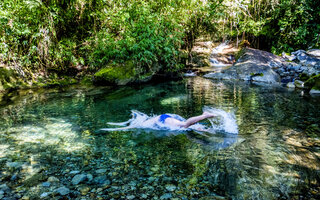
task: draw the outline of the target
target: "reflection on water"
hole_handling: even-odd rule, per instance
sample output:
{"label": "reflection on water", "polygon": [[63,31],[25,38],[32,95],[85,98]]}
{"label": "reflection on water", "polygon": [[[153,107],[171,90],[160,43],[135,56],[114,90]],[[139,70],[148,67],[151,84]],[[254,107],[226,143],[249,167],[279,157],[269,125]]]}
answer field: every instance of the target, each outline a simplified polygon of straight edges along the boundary
{"label": "reflection on water", "polygon": [[[1,102],[0,115],[0,191],[4,197],[19,198],[27,196],[37,199],[46,192],[49,197],[59,196],[57,189],[65,185],[70,191],[65,198],[110,199],[158,199],[198,199],[203,197],[207,199],[223,198],[242,199],[319,199],[320,143],[319,139],[320,99],[301,95],[283,88],[256,86],[243,83],[216,82],[194,76],[183,81],[133,87],[111,88],[71,88],[63,90],[56,89],[47,91],[25,91],[23,95],[6,98],[6,102]],[[180,132],[145,129],[133,129],[121,131],[102,132],[98,130],[107,126],[107,122],[122,122],[128,120],[132,109],[138,110],[149,115],[158,115],[164,113],[175,113],[186,118],[201,114],[204,106],[220,109],[230,113],[234,113],[238,127],[238,135],[219,131],[215,134],[203,135],[195,131]],[[86,175],[84,179],[77,184],[73,183],[75,174]],[[215,121],[205,120],[202,124],[208,126]],[[59,179],[54,183],[52,177]],[[6,184],[6,190],[1,184]],[[49,187],[45,183],[50,182]]]}

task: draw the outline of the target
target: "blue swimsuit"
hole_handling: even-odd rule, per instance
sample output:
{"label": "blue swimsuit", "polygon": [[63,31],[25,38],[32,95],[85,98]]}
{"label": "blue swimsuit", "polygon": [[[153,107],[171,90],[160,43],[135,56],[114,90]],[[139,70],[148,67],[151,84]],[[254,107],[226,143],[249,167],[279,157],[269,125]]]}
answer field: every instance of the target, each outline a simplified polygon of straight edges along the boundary
{"label": "blue swimsuit", "polygon": [[161,114],[163,115],[160,115],[159,121],[163,123],[164,123],[167,118],[171,118],[171,116],[166,114]]}

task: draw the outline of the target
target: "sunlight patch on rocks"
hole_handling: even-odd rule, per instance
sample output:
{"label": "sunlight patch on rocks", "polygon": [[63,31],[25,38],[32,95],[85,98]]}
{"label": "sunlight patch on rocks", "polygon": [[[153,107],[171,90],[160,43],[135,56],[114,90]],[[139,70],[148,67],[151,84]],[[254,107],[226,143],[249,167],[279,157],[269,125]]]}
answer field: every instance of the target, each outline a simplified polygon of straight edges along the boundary
{"label": "sunlight patch on rocks", "polygon": [[6,157],[7,153],[7,149],[9,148],[9,145],[6,145],[0,144],[0,158],[2,158]]}
{"label": "sunlight patch on rocks", "polygon": [[[73,130],[73,125],[65,120],[60,119],[56,119],[50,118],[47,124],[41,125],[28,125],[21,127],[17,127],[9,129],[10,135],[11,138],[17,141],[17,144],[21,145],[29,143],[47,145],[49,146],[54,145],[59,146],[59,150],[65,150],[66,152],[70,152],[83,149],[85,145],[83,142],[77,140],[78,135],[76,131]],[[2,152],[1,147],[0,152]]]}

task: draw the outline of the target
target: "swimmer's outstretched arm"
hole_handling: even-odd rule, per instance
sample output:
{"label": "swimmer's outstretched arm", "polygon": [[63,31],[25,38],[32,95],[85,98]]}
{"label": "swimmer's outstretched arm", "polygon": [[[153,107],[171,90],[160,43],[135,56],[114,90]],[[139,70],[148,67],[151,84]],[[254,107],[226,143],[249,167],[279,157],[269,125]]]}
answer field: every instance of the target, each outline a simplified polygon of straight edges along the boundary
{"label": "swimmer's outstretched arm", "polygon": [[185,128],[187,128],[192,125],[202,120],[216,116],[216,115],[206,112],[202,113],[204,114],[198,116],[192,117],[183,122],[173,118],[168,118],[164,121],[167,123],[172,125],[179,126]]}
{"label": "swimmer's outstretched arm", "polygon": [[202,113],[204,114],[198,116],[192,117],[186,120],[184,125],[182,126],[185,128],[187,128],[192,125],[202,120],[216,116],[216,115],[206,112]]}

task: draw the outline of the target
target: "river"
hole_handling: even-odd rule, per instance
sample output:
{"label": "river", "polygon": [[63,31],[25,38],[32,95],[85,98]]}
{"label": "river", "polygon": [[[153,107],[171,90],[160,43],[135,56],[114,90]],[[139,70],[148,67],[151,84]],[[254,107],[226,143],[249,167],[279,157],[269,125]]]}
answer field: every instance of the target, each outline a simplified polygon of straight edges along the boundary
{"label": "river", "polygon": [[[251,85],[244,82],[217,82],[199,77],[192,77],[179,81],[147,84],[139,86],[114,88],[110,87],[102,87],[88,88],[76,86],[60,89],[34,90],[22,91],[23,95],[12,95],[4,99],[0,104],[0,197],[10,199],[46,199],[198,199],[320,199],[320,144],[319,135],[320,113],[320,98],[305,95],[299,91],[291,91],[287,88]],[[207,135],[191,130],[179,131],[144,129],[131,129],[124,131],[100,131],[111,126],[107,122],[123,122],[131,118],[131,110],[136,110],[151,116],[166,113],[174,113],[186,118],[201,114],[204,107],[209,107],[229,112],[234,116],[238,127],[236,135],[221,131]],[[210,127],[210,121],[204,120],[202,124]]]}

